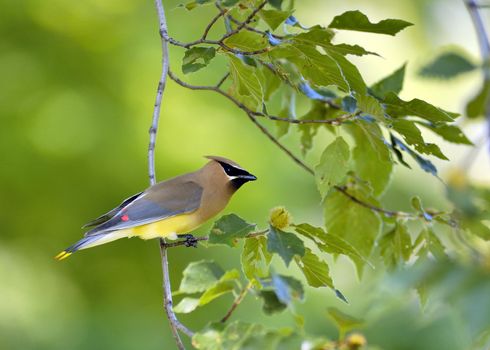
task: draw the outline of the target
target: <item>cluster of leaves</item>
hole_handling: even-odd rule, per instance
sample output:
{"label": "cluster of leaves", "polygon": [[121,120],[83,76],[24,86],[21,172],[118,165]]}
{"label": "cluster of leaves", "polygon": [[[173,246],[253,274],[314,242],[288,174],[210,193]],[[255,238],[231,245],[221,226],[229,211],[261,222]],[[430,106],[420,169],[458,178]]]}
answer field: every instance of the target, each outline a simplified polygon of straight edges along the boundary
{"label": "cluster of leaves", "polygon": [[[335,42],[336,30],[347,30],[394,36],[412,24],[402,20],[391,19],[373,22],[360,11],[349,11],[333,18],[328,26],[306,26],[293,16],[293,0],[288,6],[282,0],[270,0],[266,6],[259,0],[218,0],[229,29],[218,48],[204,43],[187,48],[181,70],[186,74],[205,69],[219,54],[226,59],[229,78],[223,86],[248,114],[273,119],[277,126],[277,138],[281,138],[296,126],[304,155],[313,148],[315,139],[322,127],[334,135],[332,142],[326,147],[313,171],[324,209],[324,227],[291,223],[289,215],[284,209],[273,210],[269,227],[262,231],[234,215],[225,216],[216,222],[209,237],[208,244],[221,244],[234,248],[244,240],[241,258],[242,272],[248,282],[243,283],[238,270],[224,271],[213,262],[203,261],[191,264],[184,272],[184,278],[178,292],[188,295],[174,308],[178,312],[190,312],[222,295],[233,293],[238,300],[247,291],[262,300],[264,313],[269,314],[289,309],[301,324],[303,319],[294,311],[294,302],[305,298],[302,282],[292,277],[275,273],[270,267],[273,256],[279,256],[287,267],[294,261],[310,287],[330,287],[341,300],[347,300],[335,287],[325,255],[346,256],[354,263],[360,277],[374,259],[383,261],[389,267],[425,259],[442,260],[446,258],[446,246],[434,229],[438,224],[456,232],[471,232],[486,240],[490,239],[489,229],[482,221],[488,219],[479,203],[467,203],[453,191],[449,195],[457,206],[455,212],[447,213],[426,209],[417,197],[412,199],[413,212],[409,213],[383,210],[378,202],[389,184],[396,163],[409,168],[412,164],[437,177],[439,173],[429,157],[448,160],[437,144],[426,141],[422,128],[451,143],[471,145],[470,141],[453,122],[459,116],[417,98],[406,100],[400,97],[405,76],[405,65],[371,86],[367,85],[357,67],[349,60],[349,56],[378,55],[358,45]],[[294,343],[295,331],[290,329],[268,330],[254,324],[234,323],[225,327],[222,323],[214,323],[194,337],[193,344],[200,349],[227,348],[228,342],[260,348],[277,348],[285,338]],[[425,76],[447,74],[450,65],[458,66],[459,74],[473,70],[476,66],[455,56],[447,55],[421,70]],[[184,5],[188,10],[215,2],[209,0],[194,0]],[[308,112],[298,117],[298,104],[311,104]],[[477,110],[486,92],[471,105]],[[488,192],[479,191],[480,197],[488,202]]]}
{"label": "cluster of leaves", "polygon": [[[256,225],[250,224],[234,214],[224,216],[215,223],[208,238],[208,245],[224,245],[234,248],[243,240],[243,250],[241,256],[242,273],[248,281],[246,290],[253,288],[257,291],[257,296],[263,300],[263,310],[267,315],[282,311],[292,304],[294,300],[303,301],[304,291],[302,283],[295,278],[274,273],[270,268],[273,256],[278,256],[288,268],[293,260],[303,274],[308,285],[315,288],[324,287],[331,288],[339,298],[346,301],[345,297],[335,287],[329,272],[328,264],[305,243],[311,243],[318,252],[347,256],[353,259],[362,259],[361,254],[351,245],[343,239],[326,233],[323,229],[314,227],[308,224],[291,224],[289,213],[283,208],[275,208],[271,214],[269,227],[260,231],[255,231]],[[215,263],[210,261],[192,262],[184,272],[184,276],[177,294],[190,294],[203,293],[197,298],[185,297],[175,308],[176,312],[188,313],[200,306],[205,305],[216,298],[227,293],[237,293],[244,288],[237,270],[224,271]]]}
{"label": "cluster of leaves", "polygon": [[[303,317],[295,312],[295,303],[304,301],[304,287],[303,282],[293,277],[276,273],[271,267],[272,258],[277,255],[288,268],[293,260],[304,276],[307,285],[315,288],[324,287],[332,289],[337,297],[347,302],[342,293],[334,287],[327,263],[319,256],[323,252],[338,255],[344,255],[354,259],[363,260],[362,255],[351,245],[342,238],[327,234],[323,229],[314,227],[308,224],[293,224],[289,213],[283,208],[276,208],[271,212],[269,228],[257,231],[255,225],[248,223],[234,214],[224,216],[215,223],[208,238],[208,245],[223,245],[233,248],[239,247],[242,240],[241,264],[243,275],[247,281],[242,280],[240,272],[236,269],[225,271],[215,262],[206,260],[190,263],[184,271],[180,287],[173,295],[185,295],[173,310],[178,313],[189,313],[224,295],[233,294],[238,304],[247,292],[261,300],[263,312],[268,315],[274,314],[289,309],[294,316],[299,329],[304,325]],[[233,346],[258,346],[251,348],[274,349],[281,344],[287,348],[294,348],[305,341],[303,336],[295,329],[285,328],[273,330],[267,330],[260,325],[237,322],[225,326],[226,318],[220,322],[212,322],[202,331],[196,334],[193,339],[194,346],[200,349],[229,349],[228,342],[234,341]],[[342,333],[361,323],[333,308],[328,311],[331,318],[338,324],[339,330]],[[326,339],[308,339],[313,344],[324,344],[332,342]],[[242,332],[239,337],[233,335],[237,332]]]}

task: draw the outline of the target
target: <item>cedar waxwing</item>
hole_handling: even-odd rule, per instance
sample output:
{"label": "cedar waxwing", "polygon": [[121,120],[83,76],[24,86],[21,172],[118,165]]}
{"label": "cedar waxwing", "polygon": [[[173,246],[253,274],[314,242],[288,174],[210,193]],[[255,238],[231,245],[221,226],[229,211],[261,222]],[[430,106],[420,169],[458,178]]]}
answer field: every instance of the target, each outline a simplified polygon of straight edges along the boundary
{"label": "cedar waxwing", "polygon": [[241,186],[247,182],[256,180],[256,177],[245,170],[236,163],[226,158],[214,156],[207,156],[211,161],[197,171],[176,177],[156,184],[124,201],[117,207],[84,226],[93,228],[85,233],[85,237],[59,254],[54,258],[61,260],[70,256],[73,252],[107,243],[121,238],[137,236],[144,240],[160,237],[176,238],[177,235],[186,234],[199,226],[223,210],[232,196]]}

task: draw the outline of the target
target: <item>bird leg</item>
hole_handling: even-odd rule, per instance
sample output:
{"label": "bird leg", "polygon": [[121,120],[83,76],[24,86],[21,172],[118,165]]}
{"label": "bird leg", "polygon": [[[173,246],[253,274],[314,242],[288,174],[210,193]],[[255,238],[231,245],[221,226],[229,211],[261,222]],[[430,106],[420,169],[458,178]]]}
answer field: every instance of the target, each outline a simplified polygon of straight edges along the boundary
{"label": "bird leg", "polygon": [[197,248],[198,244],[198,240],[191,234],[181,234],[177,236],[179,237],[177,238],[181,238],[185,239],[185,241],[184,245],[187,247],[192,247]]}

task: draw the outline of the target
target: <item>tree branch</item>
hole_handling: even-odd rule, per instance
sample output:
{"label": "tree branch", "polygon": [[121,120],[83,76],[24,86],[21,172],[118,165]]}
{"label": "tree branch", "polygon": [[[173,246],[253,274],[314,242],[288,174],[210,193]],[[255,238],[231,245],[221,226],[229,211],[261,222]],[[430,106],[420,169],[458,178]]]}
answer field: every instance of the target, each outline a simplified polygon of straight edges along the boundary
{"label": "tree branch", "polygon": [[482,58],[485,62],[490,59],[490,43],[484,22],[479,9],[480,7],[476,0],[466,0],[465,3],[467,7],[473,22],[477,35],[479,43]]}
{"label": "tree branch", "polygon": [[[199,86],[186,83],[180,79],[169,69],[168,73],[170,78],[178,84],[186,88],[193,90],[215,91],[225,97],[246,113],[249,118],[261,131],[263,133],[290,158],[306,171],[312,175],[314,175],[314,170],[305,163],[285,146],[266,128],[257,120],[257,116],[266,117],[272,117],[262,113],[254,112],[242,103],[218,87],[214,86]],[[398,211],[391,211],[372,205],[361,200],[349,193],[345,187],[339,186],[335,186],[335,189],[343,194],[356,203],[373,211],[389,216],[412,218],[417,218],[421,215]],[[339,120],[332,119],[334,123],[330,122],[331,120],[311,120],[308,122],[322,122],[330,124],[338,124]],[[284,121],[290,121],[286,118],[274,117],[274,121],[280,119]],[[361,112],[357,112],[354,116],[356,116]]]}
{"label": "tree branch", "polygon": [[267,114],[260,112],[255,112],[221,89],[220,88],[226,78],[228,78],[229,74],[225,75],[216,86],[207,86],[193,85],[183,81],[179,78],[169,69],[169,77],[178,84],[186,88],[193,90],[215,91],[233,102],[236,106],[245,111],[247,115],[251,115],[252,119],[257,119],[254,117],[261,117],[276,121],[287,122],[293,124],[324,124],[339,125],[348,120],[353,119],[362,113],[361,111],[354,113],[349,113],[336,118],[326,119],[306,119],[302,120],[298,119],[286,118]]}
{"label": "tree branch", "polygon": [[[166,81],[169,68],[169,58],[167,37],[168,37],[166,20],[164,8],[161,0],[155,0],[155,4],[159,20],[159,31],[161,39],[162,55],[162,71],[158,85],[152,120],[151,126],[149,130],[150,140],[148,150],[148,170],[150,185],[156,184],[155,167],[155,147],[163,95],[166,85]],[[164,240],[160,238],[160,247],[163,281],[163,296],[164,306],[173,336],[178,348],[181,350],[185,349],[177,330],[179,330],[191,337],[193,333],[179,322],[173,310],[173,304],[171,291],[170,276],[168,266],[168,258]]]}
{"label": "tree branch", "polygon": [[[188,247],[188,240],[178,240],[180,241],[170,242],[171,243],[165,242],[164,244],[166,248],[171,248],[175,247],[184,246]],[[265,230],[258,231],[249,233],[245,238],[251,238],[263,235],[267,233],[269,229],[265,229]],[[198,242],[204,241],[208,241],[209,240],[209,236],[202,236],[198,237],[194,237],[193,239]]]}
{"label": "tree branch", "polygon": [[[478,39],[481,54],[483,63],[484,75],[484,89],[485,85],[490,83],[490,42],[488,34],[480,11],[481,5],[475,0],[466,0],[465,3],[466,5],[474,25]],[[488,138],[490,138],[490,99],[487,95],[487,101],[486,101],[484,114],[487,121],[487,128]]]}
{"label": "tree branch", "polygon": [[172,45],[189,49],[194,46],[202,44],[211,45],[218,45],[224,50],[239,55],[243,55],[247,56],[252,55],[258,55],[272,50],[268,47],[261,49],[250,51],[243,51],[229,47],[224,41],[231,36],[237,33],[248,25],[262,8],[268,3],[264,1],[250,14],[244,22],[240,22],[239,26],[223,35],[219,40],[208,40],[207,36],[210,30],[220,17],[221,17],[228,11],[217,5],[219,12],[206,27],[205,31],[200,39],[190,42],[182,42],[170,37],[165,31],[165,40]]}

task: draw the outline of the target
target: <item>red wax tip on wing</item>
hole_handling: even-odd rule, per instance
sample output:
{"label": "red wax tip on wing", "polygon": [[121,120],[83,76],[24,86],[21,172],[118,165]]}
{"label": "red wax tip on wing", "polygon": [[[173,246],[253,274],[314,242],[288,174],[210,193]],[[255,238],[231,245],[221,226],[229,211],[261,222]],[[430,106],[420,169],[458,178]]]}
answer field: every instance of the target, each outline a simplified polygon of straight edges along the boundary
{"label": "red wax tip on wing", "polygon": [[129,219],[128,215],[123,215],[121,218],[122,221],[128,221]]}

